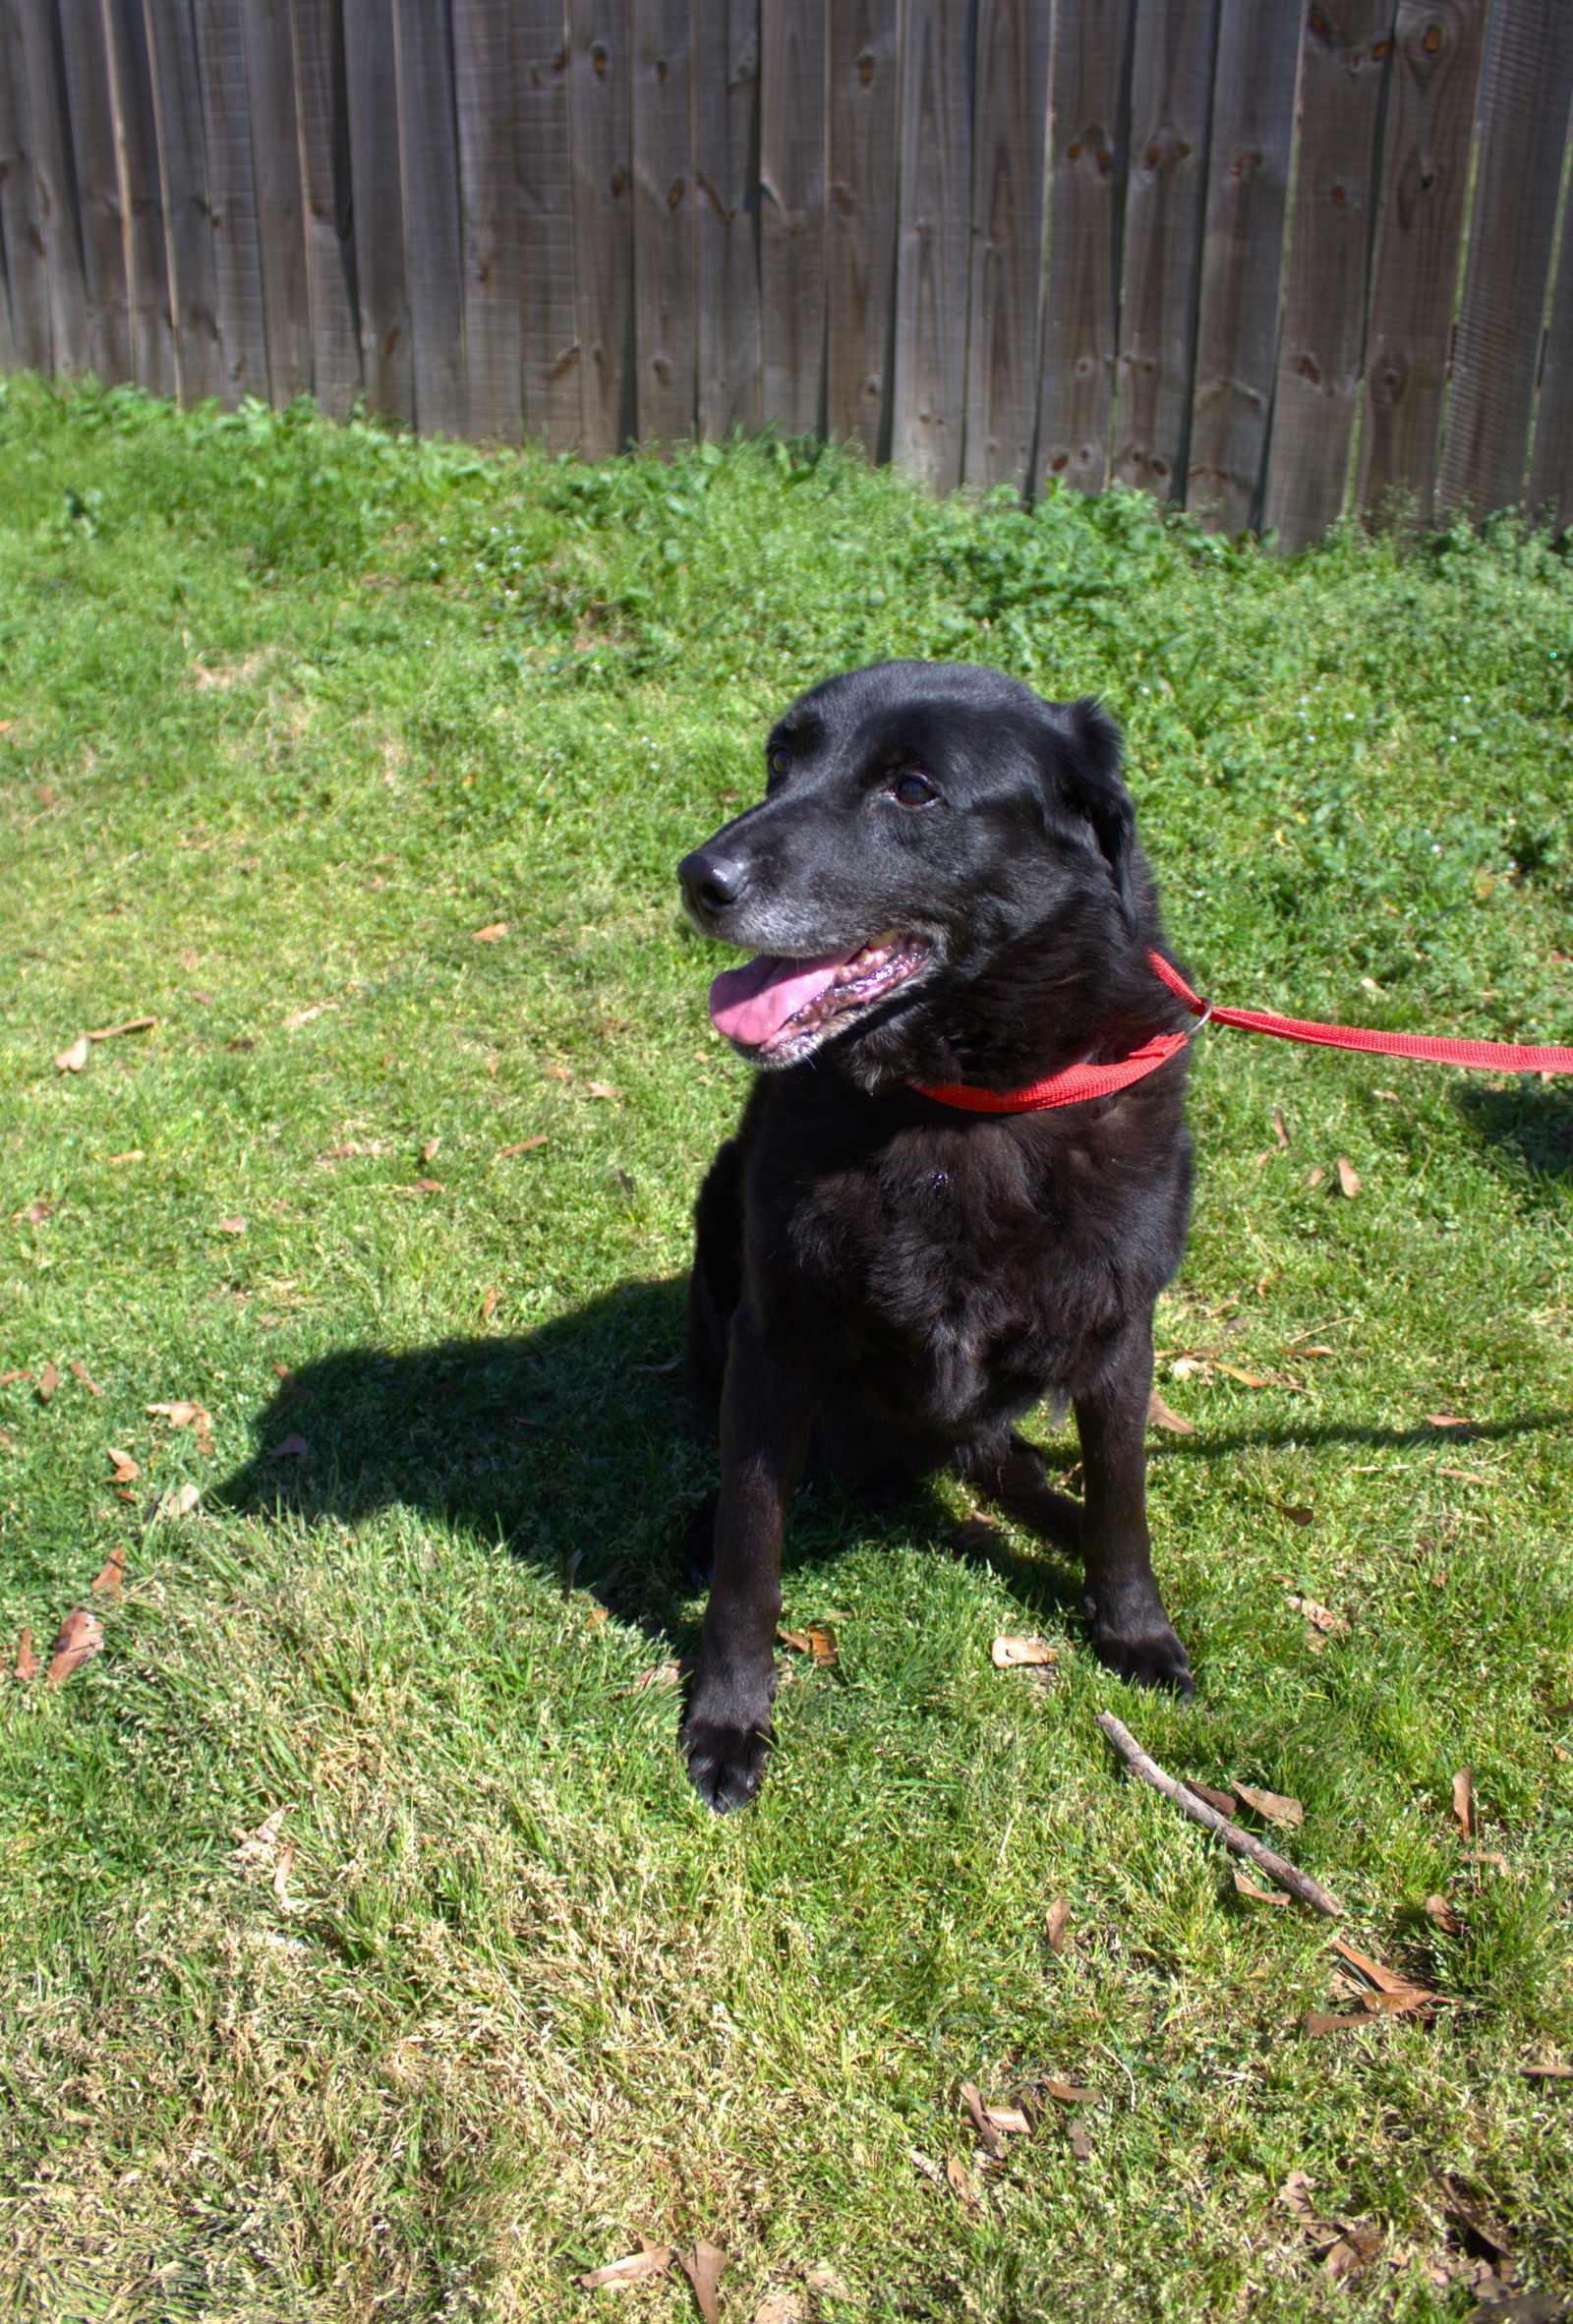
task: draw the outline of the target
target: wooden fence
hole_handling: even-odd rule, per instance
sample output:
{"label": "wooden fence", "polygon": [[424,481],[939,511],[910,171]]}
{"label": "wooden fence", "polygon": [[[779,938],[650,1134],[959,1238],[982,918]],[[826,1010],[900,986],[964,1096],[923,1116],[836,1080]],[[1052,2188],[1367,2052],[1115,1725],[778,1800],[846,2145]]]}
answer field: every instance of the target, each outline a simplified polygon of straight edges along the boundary
{"label": "wooden fence", "polygon": [[935,487],[1136,484],[1228,528],[1273,527],[1287,547],[1319,537],[1346,506],[1375,513],[1404,499],[1425,518],[1523,504],[1573,523],[1573,231],[1559,232],[1573,87],[1573,0],[0,0],[0,365],[94,373],[192,400],[315,396],[333,415],[357,399],[423,429],[607,451],[764,426],[857,438]]}

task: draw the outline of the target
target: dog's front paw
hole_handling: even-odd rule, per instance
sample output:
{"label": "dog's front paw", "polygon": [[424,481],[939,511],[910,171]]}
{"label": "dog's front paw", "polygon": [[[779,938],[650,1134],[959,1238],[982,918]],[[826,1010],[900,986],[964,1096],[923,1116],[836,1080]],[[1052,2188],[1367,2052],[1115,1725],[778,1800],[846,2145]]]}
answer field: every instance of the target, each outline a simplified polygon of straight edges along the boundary
{"label": "dog's front paw", "polygon": [[1166,1689],[1188,1699],[1194,1693],[1194,1681],[1186,1650],[1154,1596],[1151,1603],[1122,1610],[1118,1615],[1105,1612],[1092,1598],[1085,1602],[1092,1643],[1100,1661],[1123,1678],[1142,1686]]}
{"label": "dog's front paw", "polygon": [[772,1664],[763,1675],[715,1679],[698,1672],[679,1739],[690,1779],[706,1803],[720,1815],[745,1806],[759,1788],[773,1737],[769,1718],[776,1681]]}

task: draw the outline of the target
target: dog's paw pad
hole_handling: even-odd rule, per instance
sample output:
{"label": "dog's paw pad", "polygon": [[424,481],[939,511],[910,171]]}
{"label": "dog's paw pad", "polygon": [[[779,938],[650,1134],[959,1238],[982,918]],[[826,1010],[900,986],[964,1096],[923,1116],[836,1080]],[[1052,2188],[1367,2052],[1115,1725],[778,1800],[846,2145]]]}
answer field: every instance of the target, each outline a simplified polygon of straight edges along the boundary
{"label": "dog's paw pad", "polygon": [[691,1719],[682,1731],[681,1744],[689,1777],[702,1799],[718,1814],[728,1814],[746,1805],[759,1788],[771,1743],[770,1729],[756,1726],[747,1728],[701,1718]]}
{"label": "dog's paw pad", "polygon": [[1172,1692],[1185,1699],[1194,1693],[1194,1681],[1186,1649],[1166,1619],[1123,1630],[1093,1620],[1092,1644],[1100,1661],[1130,1683]]}

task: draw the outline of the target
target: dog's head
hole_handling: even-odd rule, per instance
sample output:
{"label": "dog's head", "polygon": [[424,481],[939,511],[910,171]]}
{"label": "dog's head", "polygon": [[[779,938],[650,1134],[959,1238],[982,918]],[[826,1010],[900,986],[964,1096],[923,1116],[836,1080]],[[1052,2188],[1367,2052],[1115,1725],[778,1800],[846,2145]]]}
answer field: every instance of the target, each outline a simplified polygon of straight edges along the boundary
{"label": "dog's head", "polygon": [[758,953],[755,960],[717,979],[711,1001],[713,1019],[743,1053],[765,1066],[793,1065],[833,1040],[863,1067],[896,1067],[913,1054],[922,1032],[964,990],[975,994],[1022,947],[1061,932],[1064,951],[1092,968],[1134,950],[1151,908],[1114,725],[1093,700],[1051,706],[1019,681],[980,667],[894,660],[828,679],[801,697],[777,724],[766,742],[767,795],[682,861],[678,874],[690,917],[703,933]]}

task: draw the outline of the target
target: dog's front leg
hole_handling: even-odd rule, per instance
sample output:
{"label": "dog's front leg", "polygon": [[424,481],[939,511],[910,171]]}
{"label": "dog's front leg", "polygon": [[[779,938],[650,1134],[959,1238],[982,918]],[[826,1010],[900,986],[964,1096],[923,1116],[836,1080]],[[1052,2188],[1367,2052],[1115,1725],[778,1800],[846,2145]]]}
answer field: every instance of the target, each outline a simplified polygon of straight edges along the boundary
{"label": "dog's front leg", "polygon": [[817,1399],[805,1370],[783,1364],[769,1352],[746,1298],[734,1311],[730,1325],[721,1418],[721,1487],[716,1516],[713,1580],[681,1740],[691,1781],[713,1808],[722,1813],[744,1804],[758,1787],[771,1740],[770,1716],[776,1682],[774,1640],[781,1607],[780,1567],[784,1518],[802,1461]]}
{"label": "dog's front leg", "polygon": [[1085,1608],[1095,1650],[1103,1662],[1126,1678],[1191,1695],[1194,1683],[1187,1654],[1166,1614],[1152,1570],[1145,1508],[1145,1436],[1153,1367],[1150,1318],[1129,1328],[1109,1371],[1096,1390],[1074,1401],[1083,1458],[1084,1498],[1080,1537],[1086,1583]]}

